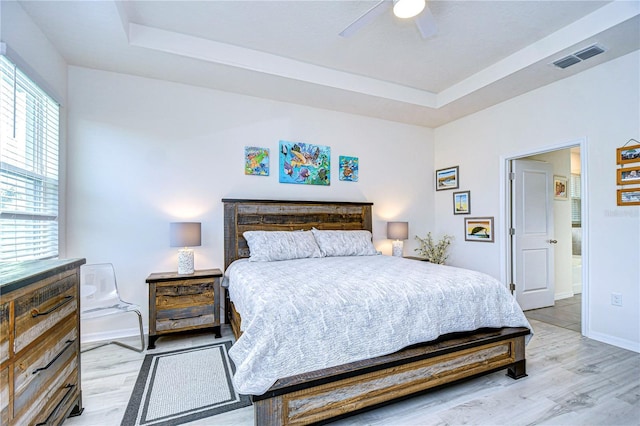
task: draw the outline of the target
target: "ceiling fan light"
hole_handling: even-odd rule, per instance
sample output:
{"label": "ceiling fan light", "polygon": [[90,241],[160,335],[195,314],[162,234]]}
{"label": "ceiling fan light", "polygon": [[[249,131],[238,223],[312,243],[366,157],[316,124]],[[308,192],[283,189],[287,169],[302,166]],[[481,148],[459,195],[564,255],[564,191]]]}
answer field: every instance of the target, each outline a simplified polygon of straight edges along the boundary
{"label": "ceiling fan light", "polygon": [[422,12],[425,7],[425,0],[394,0],[393,13],[399,18],[411,18],[417,15]]}

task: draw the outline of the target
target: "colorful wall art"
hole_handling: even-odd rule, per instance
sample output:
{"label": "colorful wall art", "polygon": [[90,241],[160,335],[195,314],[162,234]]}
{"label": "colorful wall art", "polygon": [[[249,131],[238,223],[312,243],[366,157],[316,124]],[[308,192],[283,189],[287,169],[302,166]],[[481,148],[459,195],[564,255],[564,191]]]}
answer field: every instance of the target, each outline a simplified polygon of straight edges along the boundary
{"label": "colorful wall art", "polygon": [[317,185],[330,185],[330,147],[297,142],[280,141],[279,162],[279,182],[284,183]]}
{"label": "colorful wall art", "polygon": [[359,161],[358,157],[343,156],[339,156],[339,180],[343,181],[358,182]]}
{"label": "colorful wall art", "polygon": [[245,174],[248,175],[269,176],[269,148],[251,147],[245,147]]}

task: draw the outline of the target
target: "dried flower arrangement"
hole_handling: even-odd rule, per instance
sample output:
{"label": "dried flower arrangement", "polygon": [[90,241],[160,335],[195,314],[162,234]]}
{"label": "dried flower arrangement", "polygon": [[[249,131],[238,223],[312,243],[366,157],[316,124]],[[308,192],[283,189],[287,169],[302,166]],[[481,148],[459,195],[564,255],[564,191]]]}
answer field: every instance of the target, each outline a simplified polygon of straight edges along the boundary
{"label": "dried flower arrangement", "polygon": [[414,250],[417,252],[429,262],[437,264],[445,264],[445,262],[448,257],[447,250],[449,246],[454,238],[453,236],[445,235],[435,244],[430,231],[424,239],[417,236],[415,237],[420,243],[420,247]]}

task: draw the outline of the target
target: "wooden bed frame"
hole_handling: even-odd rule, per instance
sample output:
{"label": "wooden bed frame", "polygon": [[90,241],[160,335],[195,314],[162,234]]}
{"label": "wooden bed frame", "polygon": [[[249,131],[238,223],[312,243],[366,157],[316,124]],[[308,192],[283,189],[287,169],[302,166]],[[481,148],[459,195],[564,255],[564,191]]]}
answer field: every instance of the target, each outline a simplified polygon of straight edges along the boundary
{"label": "wooden bed frame", "polygon": [[[413,346],[392,354],[289,377],[280,378],[265,394],[252,396],[256,425],[298,425],[327,422],[440,386],[460,380],[505,369],[510,377],[518,379],[526,376],[525,337],[531,331],[526,328],[479,329],[471,333],[460,333],[444,336],[435,341]],[[311,228],[341,230],[372,229],[371,203],[223,199],[224,211],[225,269],[236,259],[249,257],[249,249],[242,233],[249,230],[307,230]],[[225,293],[225,322],[230,323],[237,339],[240,335],[241,317]]]}

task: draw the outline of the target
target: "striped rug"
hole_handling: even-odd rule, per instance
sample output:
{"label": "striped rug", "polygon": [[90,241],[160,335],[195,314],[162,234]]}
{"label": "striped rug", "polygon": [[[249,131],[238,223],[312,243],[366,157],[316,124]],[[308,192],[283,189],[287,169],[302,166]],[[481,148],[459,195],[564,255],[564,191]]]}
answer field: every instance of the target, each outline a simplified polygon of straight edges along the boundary
{"label": "striped rug", "polygon": [[146,355],[123,419],[122,426],[153,425],[161,426],[178,425],[219,414],[224,412],[251,405],[249,397],[237,394],[232,385],[231,378],[235,368],[227,353],[231,345],[230,340],[198,347]]}

